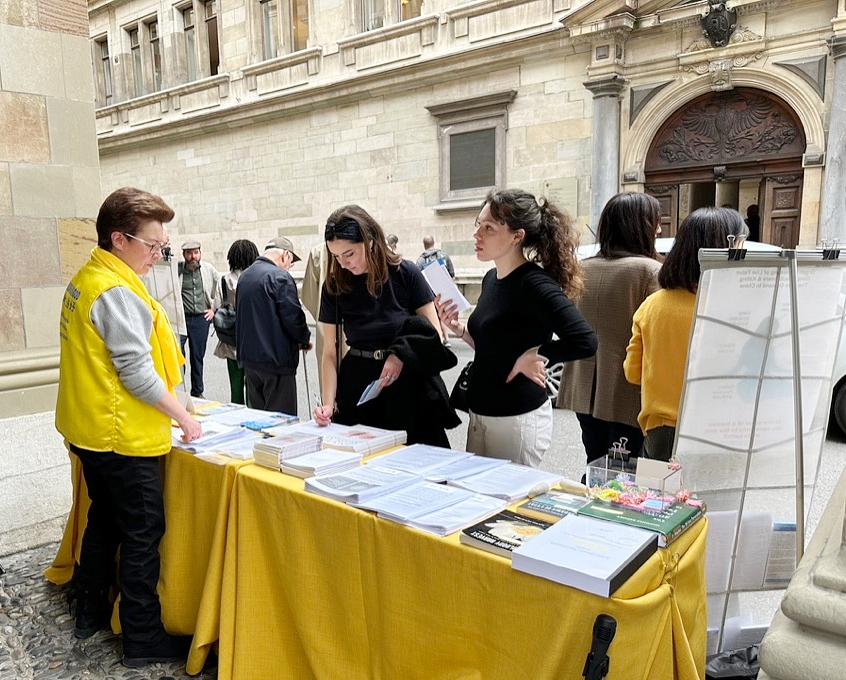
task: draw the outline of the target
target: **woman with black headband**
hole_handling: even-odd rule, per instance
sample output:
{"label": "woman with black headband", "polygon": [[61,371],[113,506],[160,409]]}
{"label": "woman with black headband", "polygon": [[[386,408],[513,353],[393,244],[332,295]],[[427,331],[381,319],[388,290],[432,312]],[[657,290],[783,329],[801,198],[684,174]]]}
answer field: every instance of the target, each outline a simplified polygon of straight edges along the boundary
{"label": "woman with black headband", "polygon": [[[439,373],[456,365],[457,358],[443,346],[431,289],[416,265],[389,251],[383,229],[363,208],[350,204],[333,212],[326,223],[325,240],[330,256],[318,319],[324,334],[322,361],[322,403],[314,411],[315,420],[322,426],[332,421],[347,425],[362,424],[407,431],[409,442],[450,446],[444,430],[461,422],[448,404],[448,394]],[[378,397],[359,406],[358,402],[365,388],[378,378],[384,391]],[[337,349],[339,325],[343,328],[350,349],[340,362]]]}

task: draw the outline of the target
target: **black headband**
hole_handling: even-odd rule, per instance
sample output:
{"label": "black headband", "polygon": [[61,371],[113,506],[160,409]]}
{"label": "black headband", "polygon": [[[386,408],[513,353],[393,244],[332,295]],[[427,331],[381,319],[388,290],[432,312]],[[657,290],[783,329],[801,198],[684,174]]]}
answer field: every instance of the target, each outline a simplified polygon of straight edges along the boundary
{"label": "black headband", "polygon": [[336,223],[330,222],[326,222],[324,238],[326,242],[337,239],[350,241],[356,243],[363,242],[363,238],[360,227],[357,221],[349,217],[343,219]]}

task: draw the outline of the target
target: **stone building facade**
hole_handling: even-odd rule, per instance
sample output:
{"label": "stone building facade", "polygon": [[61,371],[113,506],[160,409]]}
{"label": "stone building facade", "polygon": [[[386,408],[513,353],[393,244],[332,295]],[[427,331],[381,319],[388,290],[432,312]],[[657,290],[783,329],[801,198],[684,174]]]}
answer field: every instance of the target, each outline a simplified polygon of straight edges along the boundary
{"label": "stone building facade", "polygon": [[[764,226],[761,239],[788,246],[818,242],[824,177],[835,172],[842,150],[825,148],[833,107],[839,40],[846,16],[843,0],[737,0],[728,4],[686,0],[413,0],[159,0],[92,0],[89,5],[91,47],[98,91],[97,127],[105,191],[133,183],[164,195],[177,209],[174,238],[197,237],[220,267],[231,240],[286,234],[306,248],[318,241],[325,217],[341,203],[360,202],[390,231],[399,235],[399,250],[412,258],[422,249],[421,235],[432,232],[465,274],[475,271],[471,233],[480,199],[491,185],[518,187],[547,195],[567,209],[586,234],[607,198],[620,189],[652,191],[663,202],[665,235],[670,235],[687,212],[703,204],[760,205]],[[724,36],[705,37],[702,22],[706,15]],[[841,194],[829,196],[829,209],[842,216]]]}

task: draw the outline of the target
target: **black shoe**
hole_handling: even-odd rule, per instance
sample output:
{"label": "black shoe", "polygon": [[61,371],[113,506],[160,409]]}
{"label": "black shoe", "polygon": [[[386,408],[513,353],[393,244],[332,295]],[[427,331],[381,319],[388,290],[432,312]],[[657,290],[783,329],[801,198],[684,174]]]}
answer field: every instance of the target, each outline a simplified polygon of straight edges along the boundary
{"label": "black shoe", "polygon": [[192,636],[176,636],[165,633],[162,639],[154,643],[143,644],[129,643],[125,640],[123,645],[124,651],[122,662],[124,666],[131,668],[139,668],[152,663],[162,663],[186,660],[192,640]]}
{"label": "black shoe", "polygon": [[89,638],[101,630],[110,630],[110,625],[112,610],[112,605],[108,598],[107,591],[91,590],[83,588],[73,588],[69,596],[71,607],[75,607],[75,617],[74,636],[78,639],[85,639]]}

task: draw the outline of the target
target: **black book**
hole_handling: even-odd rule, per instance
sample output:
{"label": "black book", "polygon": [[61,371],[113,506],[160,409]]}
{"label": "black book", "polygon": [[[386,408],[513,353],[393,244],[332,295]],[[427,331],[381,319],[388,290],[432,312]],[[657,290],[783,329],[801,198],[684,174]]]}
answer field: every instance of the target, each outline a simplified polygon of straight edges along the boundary
{"label": "black book", "polygon": [[505,557],[510,559],[512,551],[538,535],[550,526],[550,522],[524,516],[505,510],[461,531],[459,539],[461,543]]}

